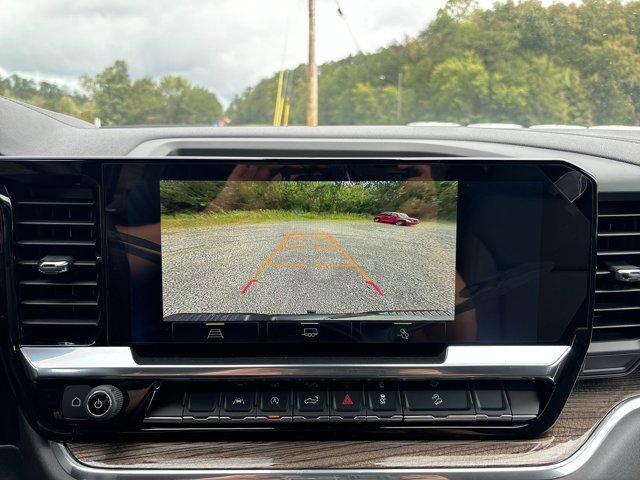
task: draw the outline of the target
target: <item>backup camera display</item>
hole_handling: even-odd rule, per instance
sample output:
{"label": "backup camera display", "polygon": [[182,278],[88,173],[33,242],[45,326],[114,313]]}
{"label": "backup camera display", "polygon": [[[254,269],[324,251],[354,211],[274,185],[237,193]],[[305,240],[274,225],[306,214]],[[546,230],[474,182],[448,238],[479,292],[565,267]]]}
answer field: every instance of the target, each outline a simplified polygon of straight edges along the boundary
{"label": "backup camera display", "polygon": [[456,212],[458,185],[456,181],[225,181],[160,180],[162,289],[164,319],[191,314],[223,313],[290,314],[348,314],[353,313],[410,311],[432,320],[453,320],[456,270]]}

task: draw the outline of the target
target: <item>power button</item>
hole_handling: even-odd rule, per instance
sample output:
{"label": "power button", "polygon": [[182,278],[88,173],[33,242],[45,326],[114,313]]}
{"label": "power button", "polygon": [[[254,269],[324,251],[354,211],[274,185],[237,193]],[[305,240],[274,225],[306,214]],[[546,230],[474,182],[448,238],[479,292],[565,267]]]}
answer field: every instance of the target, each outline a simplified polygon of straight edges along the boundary
{"label": "power button", "polygon": [[96,420],[106,420],[114,417],[119,413],[123,405],[123,396],[121,391],[117,388],[111,385],[104,385],[93,388],[87,395],[85,405],[85,411],[90,418]]}
{"label": "power button", "polygon": [[95,418],[99,418],[103,416],[108,413],[112,405],[112,400],[106,392],[102,391],[96,391],[89,395],[87,402],[87,408],[89,415]]}

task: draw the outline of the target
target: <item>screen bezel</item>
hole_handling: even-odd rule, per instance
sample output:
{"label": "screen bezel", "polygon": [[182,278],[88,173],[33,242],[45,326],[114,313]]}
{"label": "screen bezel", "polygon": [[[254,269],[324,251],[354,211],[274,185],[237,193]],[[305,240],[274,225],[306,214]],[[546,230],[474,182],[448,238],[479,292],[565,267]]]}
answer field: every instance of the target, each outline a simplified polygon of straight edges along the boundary
{"label": "screen bezel", "polygon": [[[212,179],[210,173],[217,169],[232,168],[239,164],[252,164],[262,167],[293,167],[307,169],[311,172],[325,171],[346,166],[366,173],[368,180],[382,174],[385,179],[401,165],[430,166],[434,180],[455,180],[461,182],[496,181],[551,181],[569,172],[579,172],[586,179],[585,190],[576,202],[572,203],[590,223],[588,245],[584,253],[585,265],[583,269],[586,295],[577,311],[560,336],[552,341],[543,338],[521,342],[509,340],[508,344],[570,344],[577,329],[589,329],[591,325],[591,298],[593,294],[593,281],[587,273],[593,271],[595,255],[595,182],[579,169],[561,160],[532,160],[448,158],[380,158],[362,157],[320,158],[244,157],[170,158],[133,160],[126,162],[108,162],[103,165],[103,182],[104,205],[108,206],[118,185],[118,178],[130,176],[135,170],[138,178],[153,178],[152,172],[164,172],[163,179]],[[109,339],[112,344],[132,345],[157,351],[180,350],[180,344],[172,343],[165,344],[151,341],[142,344],[131,339],[132,320],[130,311],[126,313],[127,303],[113,296],[113,281],[123,281],[115,268],[107,268],[108,297],[107,304],[107,314],[109,321]],[[359,355],[371,350],[371,344],[351,344],[345,349],[336,344],[323,344],[319,346],[305,346],[288,345],[283,352],[280,344],[272,345],[254,350],[258,354],[270,355],[272,351],[296,355],[341,353]],[[423,354],[441,351],[447,342],[406,346],[386,345],[378,351],[383,355]],[[238,345],[211,350],[210,345],[194,345],[193,353],[224,355],[238,349]],[[107,211],[105,222],[107,238],[113,240],[114,226]],[[113,244],[110,240],[107,250],[107,266],[112,264]],[[476,341],[472,344],[487,344],[506,343],[492,341],[486,342]],[[458,246],[461,233],[458,227]],[[202,174],[207,172],[210,176],[203,178]]]}

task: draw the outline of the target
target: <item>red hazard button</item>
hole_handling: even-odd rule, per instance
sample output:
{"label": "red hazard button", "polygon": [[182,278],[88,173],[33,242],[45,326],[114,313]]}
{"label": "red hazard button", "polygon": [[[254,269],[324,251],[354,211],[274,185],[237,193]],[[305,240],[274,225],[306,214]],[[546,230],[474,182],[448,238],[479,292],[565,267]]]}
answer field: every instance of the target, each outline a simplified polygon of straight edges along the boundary
{"label": "red hazard button", "polygon": [[333,392],[333,405],[336,412],[355,412],[363,410],[363,395],[361,391],[357,390],[339,390]]}

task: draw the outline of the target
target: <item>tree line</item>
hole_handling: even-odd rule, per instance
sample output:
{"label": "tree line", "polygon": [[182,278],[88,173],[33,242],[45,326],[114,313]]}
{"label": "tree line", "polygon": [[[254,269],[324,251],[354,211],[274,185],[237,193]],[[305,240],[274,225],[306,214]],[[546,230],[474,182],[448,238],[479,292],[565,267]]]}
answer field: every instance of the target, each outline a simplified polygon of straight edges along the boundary
{"label": "tree line", "polygon": [[[541,124],[640,124],[640,1],[586,0],[579,5],[556,3],[544,7],[539,0],[507,1],[496,3],[491,8],[482,9],[472,0],[450,0],[418,36],[369,54],[361,54],[321,65],[319,69],[319,123],[324,124],[400,124],[418,121],[445,121],[465,124],[479,122],[506,122],[526,125]],[[271,123],[277,79],[275,75],[245,90],[229,106],[228,115],[234,123]],[[305,124],[306,66],[301,65],[288,73],[288,89],[291,106],[289,124]]]}
{"label": "tree line", "polygon": [[97,118],[104,125],[169,124],[213,124],[223,115],[223,107],[214,93],[205,88],[193,85],[183,77],[175,75],[166,75],[157,81],[149,77],[132,80],[126,62],[119,60],[94,76],[84,76],[79,79],[85,93],[73,92],[49,82],[38,82],[15,75],[4,78],[0,77],[0,95],[21,100],[33,105],[70,115],[92,122]]}
{"label": "tree line", "polygon": [[[506,122],[524,124],[640,124],[640,1],[586,0],[579,4],[554,3],[545,7],[539,0],[503,1],[482,9],[472,0],[449,0],[419,35],[369,54],[360,54],[321,65],[319,69],[319,120],[321,124],[401,124],[417,121],[450,121],[464,124],[478,122]],[[179,76],[169,75],[157,80],[148,77],[132,80],[125,62],[119,60],[97,75],[81,77],[82,93],[73,92],[47,82],[35,82],[15,75],[0,79],[0,94],[91,121],[99,117],[104,125],[141,124],[212,124],[222,115],[229,117],[231,124],[272,124],[278,75],[266,78],[237,95],[225,112],[214,93]],[[303,125],[306,118],[306,65],[300,65],[286,72],[285,92],[291,107],[288,125]]]}
{"label": "tree line", "polygon": [[400,182],[396,181],[376,182],[319,182],[315,181],[293,182],[276,182],[162,181],[160,187],[161,209],[162,214],[193,213],[213,214],[241,210],[281,210],[293,212],[342,213],[373,215],[386,211],[399,211],[426,220],[435,218],[453,220],[456,214],[457,182],[438,181],[434,182]]}

